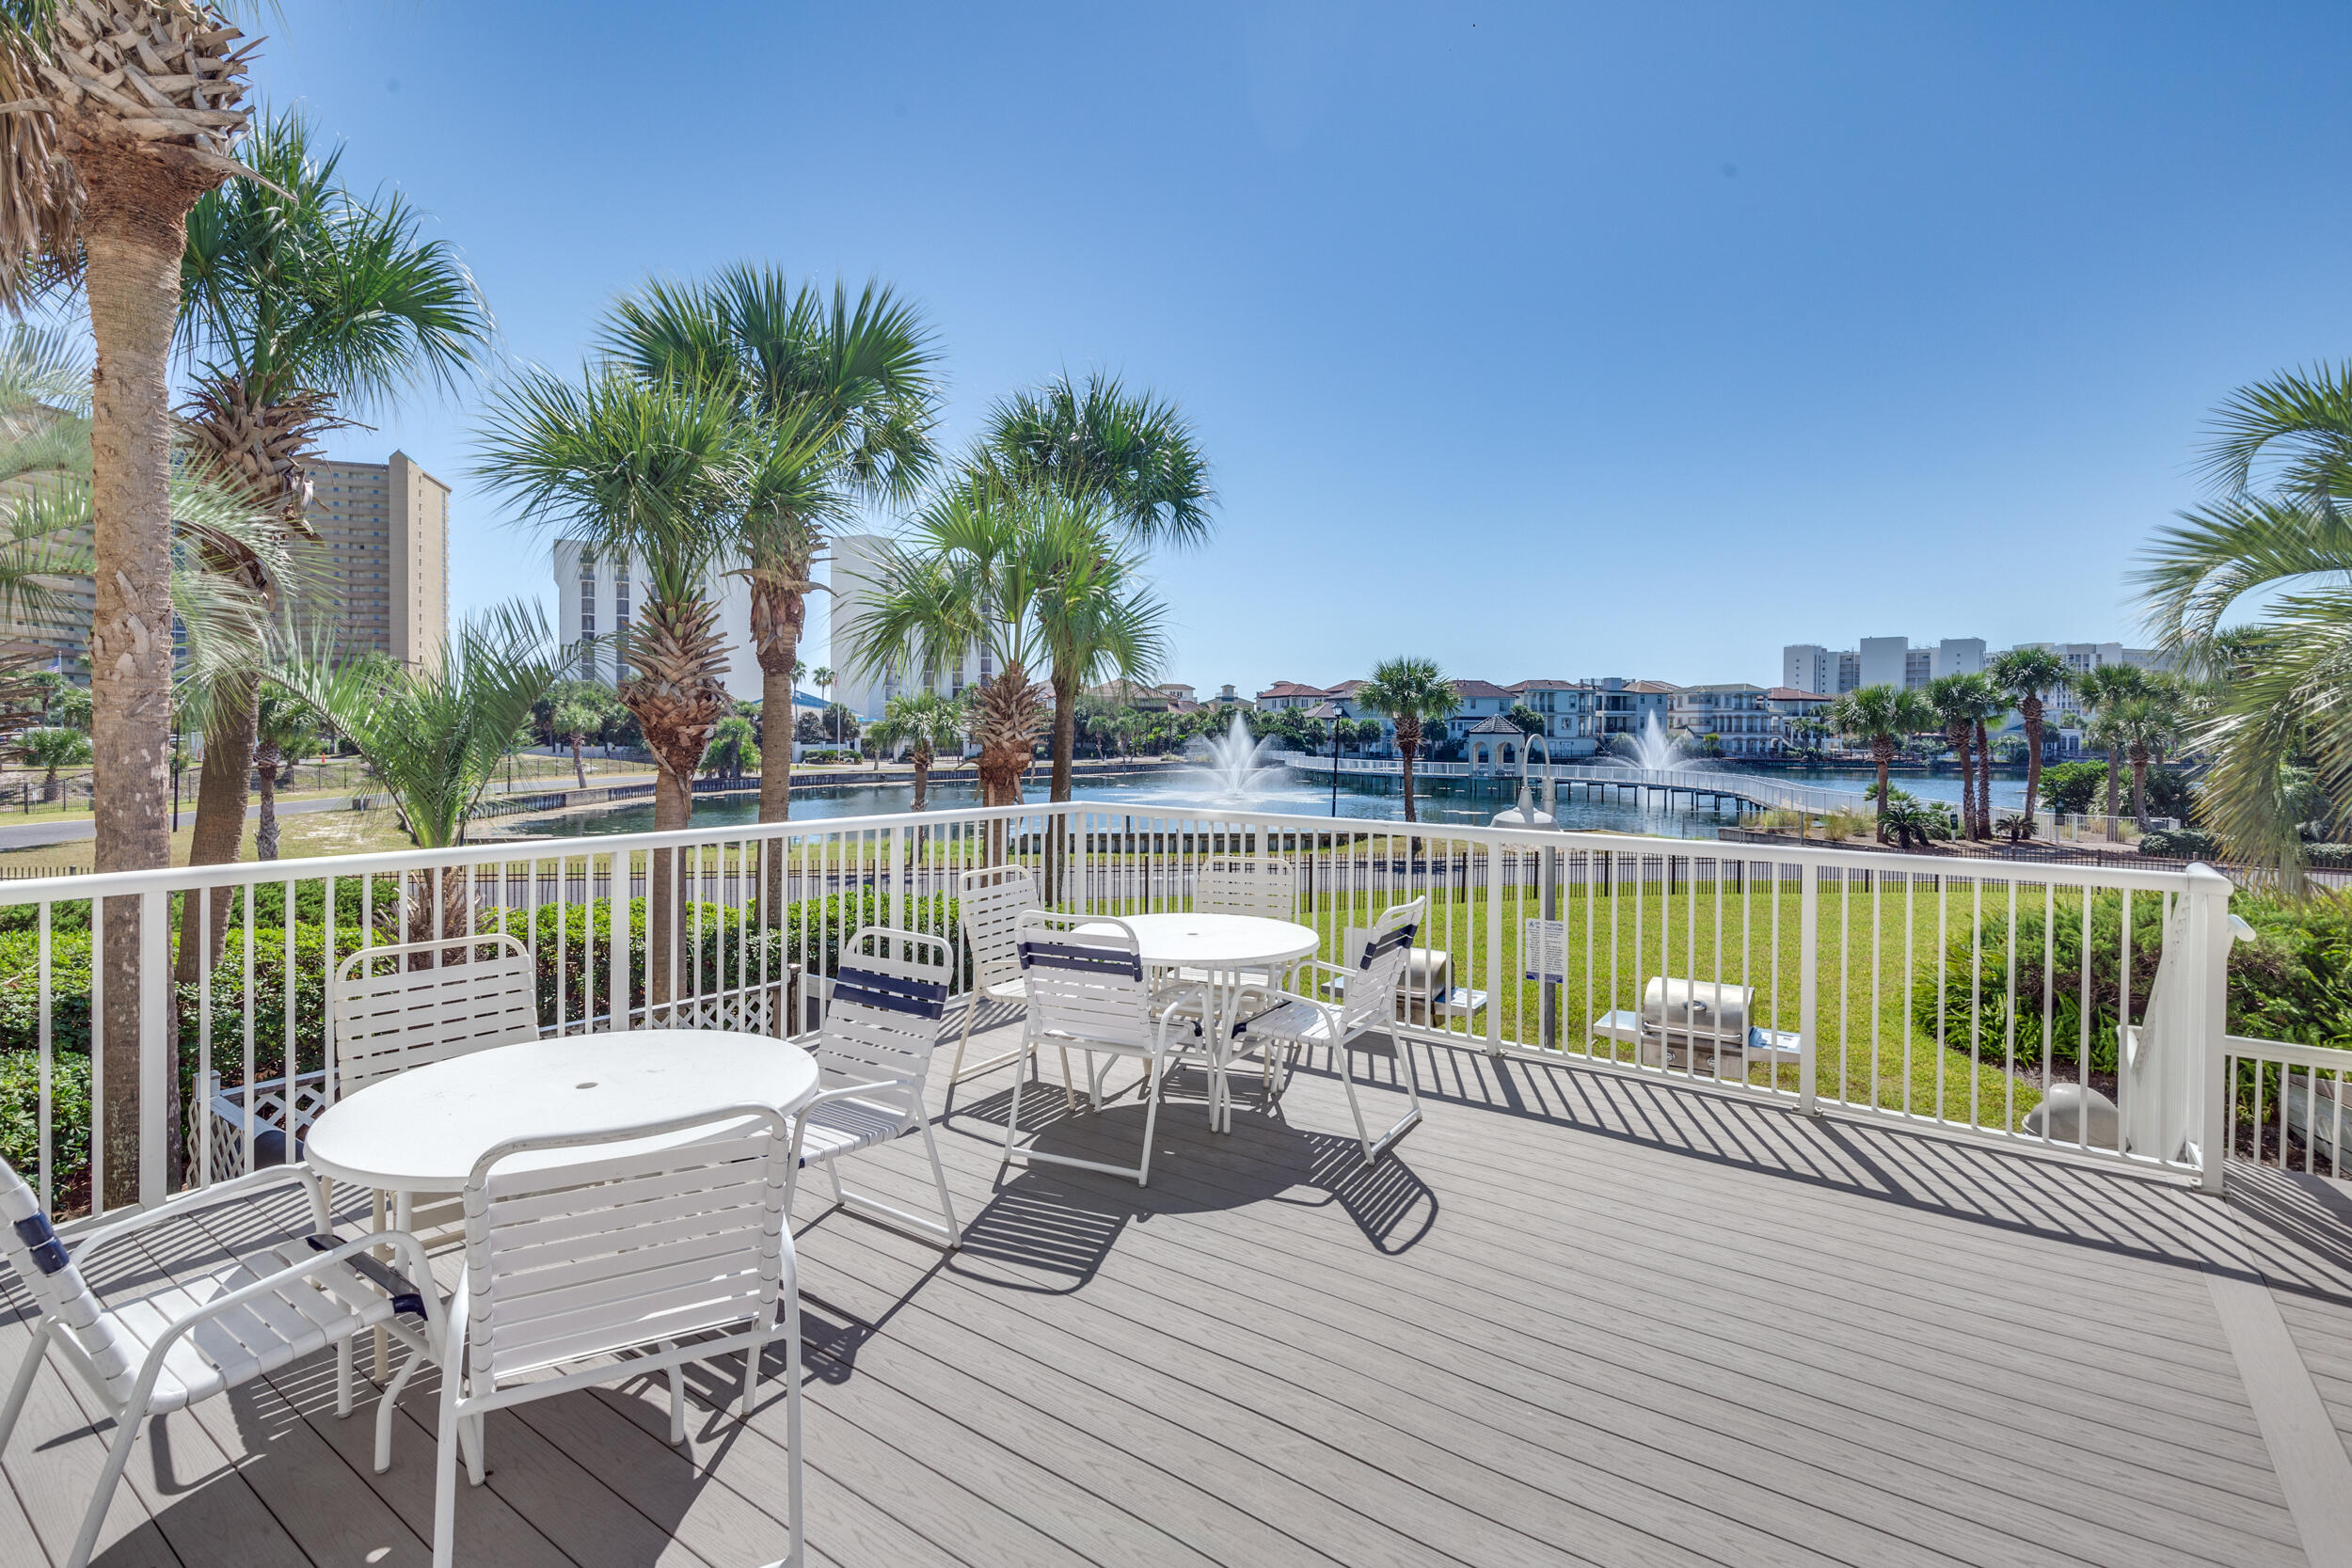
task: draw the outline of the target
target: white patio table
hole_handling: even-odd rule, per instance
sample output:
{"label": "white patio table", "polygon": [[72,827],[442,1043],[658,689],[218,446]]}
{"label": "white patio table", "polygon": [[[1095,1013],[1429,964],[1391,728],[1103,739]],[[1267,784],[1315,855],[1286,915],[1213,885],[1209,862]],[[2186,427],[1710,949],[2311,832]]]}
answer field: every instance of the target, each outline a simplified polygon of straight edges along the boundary
{"label": "white patio table", "polygon": [[[808,1052],[769,1036],[717,1031],[656,1029],[574,1036],[492,1047],[408,1069],[361,1088],[322,1113],[306,1136],[305,1160],[321,1174],[389,1193],[453,1193],[464,1190],[477,1159],[505,1141],[669,1119],[745,1103],[769,1104],[788,1117],[817,1091],[818,1070]],[[555,1149],[518,1159],[516,1169],[577,1158],[572,1150]],[[702,1135],[697,1132],[674,1134],[670,1142]]]}
{"label": "white patio table", "polygon": [[[808,1052],[771,1037],[721,1031],[658,1029],[573,1036],[492,1047],[417,1067],[361,1087],[320,1115],[306,1135],[303,1159],[315,1172],[385,1193],[444,1194],[462,1192],[482,1154],[506,1141],[666,1119],[748,1103],[768,1103],[790,1117],[817,1092],[818,1072]],[[578,1157],[572,1150],[554,1149],[517,1158],[516,1169]],[[389,1375],[388,1347],[378,1333],[374,1360],[378,1381]],[[649,1149],[702,1134],[691,1131],[634,1145]]]}
{"label": "white patio table", "polygon": [[1203,1035],[1212,1069],[1211,1126],[1230,1132],[1231,1097],[1225,1083],[1225,1068],[1232,1053],[1232,1023],[1245,983],[1315,954],[1321,940],[1309,926],[1263,917],[1213,912],[1126,914],[1119,919],[1135,932],[1142,963],[1156,970],[1195,972],[1206,976],[1210,991],[1209,1018],[1203,1019]]}

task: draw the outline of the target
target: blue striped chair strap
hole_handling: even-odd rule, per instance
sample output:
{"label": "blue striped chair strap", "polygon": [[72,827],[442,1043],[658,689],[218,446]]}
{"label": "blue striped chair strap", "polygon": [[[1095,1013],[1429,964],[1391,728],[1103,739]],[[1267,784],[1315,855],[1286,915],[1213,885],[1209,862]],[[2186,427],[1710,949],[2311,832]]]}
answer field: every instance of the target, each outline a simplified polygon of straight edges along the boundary
{"label": "blue striped chair strap", "polygon": [[1018,944],[1022,968],[1045,967],[1103,975],[1117,975],[1138,981],[1143,977],[1140,959],[1136,953],[1112,948],[1024,941]]}
{"label": "blue striped chair strap", "polygon": [[1407,924],[1367,942],[1359,969],[1369,969],[1376,958],[1402,947],[1409,947],[1417,930],[1416,925]]}
{"label": "blue striped chair strap", "polygon": [[908,978],[845,964],[834,977],[833,999],[935,1020],[942,1018],[948,990],[946,982]]}
{"label": "blue striped chair strap", "polygon": [[38,1212],[28,1218],[13,1222],[13,1227],[21,1243],[27,1248],[34,1265],[46,1275],[56,1275],[67,1269],[70,1260],[66,1249],[56,1235],[47,1215]]}

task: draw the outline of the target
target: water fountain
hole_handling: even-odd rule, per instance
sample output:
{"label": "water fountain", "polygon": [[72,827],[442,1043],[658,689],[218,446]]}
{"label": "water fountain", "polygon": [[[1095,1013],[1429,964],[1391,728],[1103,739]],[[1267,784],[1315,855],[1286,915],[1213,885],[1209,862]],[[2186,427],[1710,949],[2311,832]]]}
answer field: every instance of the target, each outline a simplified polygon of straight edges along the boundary
{"label": "water fountain", "polygon": [[1615,759],[1627,766],[1646,770],[1664,770],[1686,765],[1681,743],[1669,737],[1654,710],[1646,716],[1643,729],[1639,733],[1616,736]]}
{"label": "water fountain", "polygon": [[1206,756],[1205,775],[1217,800],[1224,802],[1246,803],[1262,791],[1280,767],[1263,759],[1273,741],[1253,739],[1241,714],[1235,711],[1227,734],[1222,736],[1204,736],[1201,741]]}

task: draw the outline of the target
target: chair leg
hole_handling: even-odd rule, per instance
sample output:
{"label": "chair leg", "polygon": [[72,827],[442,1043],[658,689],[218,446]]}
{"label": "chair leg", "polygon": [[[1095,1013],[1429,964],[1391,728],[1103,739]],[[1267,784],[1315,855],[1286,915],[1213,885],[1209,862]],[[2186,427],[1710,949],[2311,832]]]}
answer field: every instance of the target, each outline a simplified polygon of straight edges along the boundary
{"label": "chair leg", "polygon": [[463,1423],[457,1409],[461,1367],[453,1364],[444,1368],[436,1461],[433,1538],[433,1568],[453,1568],[457,1462]]}
{"label": "chair leg", "polygon": [[412,1351],[404,1360],[380,1397],[375,1420],[373,1469],[376,1474],[386,1473],[389,1468],[392,1420],[397,1402],[423,1357],[423,1353]]}
{"label": "chair leg", "polygon": [[961,1066],[976,1021],[980,993],[979,988],[976,983],[968,993],[966,1014],[948,1077],[949,1094],[961,1080]]}
{"label": "chair leg", "polygon": [[[669,1441],[673,1447],[684,1446],[686,1435],[686,1396],[681,1364],[674,1363],[668,1369],[670,1400]],[[661,1348],[668,1350],[675,1349],[674,1345],[665,1345]]]}
{"label": "chair leg", "polygon": [[1364,1160],[1368,1164],[1374,1159],[1373,1146],[1361,1109],[1356,1087],[1353,1069],[1354,1053],[1344,1044],[1333,1045],[1333,1054],[1340,1058],[1343,1084],[1353,1117],[1358,1128]]}
{"label": "chair leg", "polygon": [[[1031,1064],[1025,1060],[1016,1067],[1009,1113],[1005,1147],[1005,1160],[1008,1164],[1012,1160],[1017,1133],[1022,1085]],[[1024,1053],[1033,1057],[1033,1051]]]}
{"label": "chair leg", "polygon": [[41,1364],[52,1330],[52,1321],[44,1315],[36,1326],[8,1393],[5,1407],[0,1409],[0,1449],[4,1449],[19,1419]]}
{"label": "chair leg", "polygon": [[146,1410],[144,1404],[122,1412],[117,1418],[118,1427],[75,1541],[65,1568],[87,1568],[112,1496],[119,1484]]}
{"label": "chair leg", "polygon": [[797,1283],[797,1261],[788,1263],[784,1281],[785,1327],[787,1386],[787,1414],[788,1518],[789,1550],[779,1568],[802,1568],[803,1540],[802,1367],[801,1311]]}
{"label": "chair leg", "polygon": [[467,1419],[465,1426],[469,1440],[465,1446],[465,1456],[468,1464],[469,1485],[482,1486],[486,1479],[486,1415],[477,1414]]}
{"label": "chair leg", "polygon": [[1071,1065],[1067,1045],[1059,1047],[1061,1067],[1064,1078],[1066,1107],[1073,1115],[1077,1108]]}
{"label": "chair leg", "polygon": [[932,1171],[947,1235],[946,1245],[950,1251],[961,1246],[961,1230],[956,1219],[930,1121],[927,1117],[921,1122],[922,1132]]}
{"label": "chair leg", "polygon": [[337,1418],[347,1418],[353,1410],[353,1395],[355,1347],[352,1338],[345,1338],[336,1343],[337,1403]]}
{"label": "chair leg", "polygon": [[1149,1073],[1150,1079],[1147,1094],[1147,1116],[1142,1154],[1137,1172],[1138,1187],[1148,1185],[1148,1175],[1154,1144],[1156,1114],[1160,1104],[1158,1062],[1150,1063]]}

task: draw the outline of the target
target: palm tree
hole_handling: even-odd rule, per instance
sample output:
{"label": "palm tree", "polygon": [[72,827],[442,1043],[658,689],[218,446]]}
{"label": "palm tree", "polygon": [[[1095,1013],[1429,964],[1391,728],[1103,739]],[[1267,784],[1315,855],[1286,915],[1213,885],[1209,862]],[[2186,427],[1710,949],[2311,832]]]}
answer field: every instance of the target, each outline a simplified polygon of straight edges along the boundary
{"label": "palm tree", "polygon": [[2121,777],[2123,743],[2121,733],[2100,722],[2112,708],[2145,692],[2146,673],[2135,667],[2118,664],[2096,667],[2076,676],[2073,685],[2078,705],[2092,718],[2087,736],[2105,752],[2107,768],[2104,812],[2109,822],[2109,836],[2114,835],[2114,821],[2121,810]]}
{"label": "palm tree", "polygon": [[754,726],[748,719],[732,714],[719,720],[712,729],[701,765],[705,772],[732,781],[739,781],[747,770],[756,772],[762,768],[762,752],[755,737]]}
{"label": "palm tree", "polygon": [[2026,736],[2027,771],[2025,812],[2029,820],[2038,808],[2044,751],[2045,700],[2069,689],[2072,673],[2062,658],[2051,650],[2023,645],[1997,655],[1987,671],[1993,684],[2020,713]]}
{"label": "palm tree", "polygon": [[834,673],[830,666],[819,666],[810,678],[812,683],[818,686],[821,693],[825,693],[828,701],[828,716],[831,712],[830,692],[835,682]]}
{"label": "palm tree", "polygon": [[1405,821],[1417,821],[1413,769],[1425,724],[1443,724],[1460,705],[1459,690],[1444,676],[1435,659],[1405,655],[1375,663],[1369,680],[1356,691],[1355,704],[1367,711],[1385,715],[1393,722],[1401,762]]}
{"label": "palm tree", "polygon": [[553,708],[550,720],[550,732],[569,744],[575,765],[576,782],[580,788],[586,788],[581,749],[587,736],[599,731],[603,722],[603,713],[595,705],[574,694],[560,700]]}
{"label": "palm tree", "polygon": [[[744,426],[734,404],[701,383],[656,383],[611,368],[574,386],[534,369],[518,376],[494,397],[475,472],[546,527],[565,528],[599,556],[633,560],[646,591],[632,624],[617,638],[620,659],[630,672],[615,689],[656,757],[655,829],[673,832],[690,826],[693,810],[692,780],[715,724],[733,710],[724,683],[726,649],[707,588],[727,545],[727,519],[739,515],[747,459]],[[661,847],[649,858],[648,933],[672,932],[675,942],[649,938],[648,1004],[668,1001],[674,963],[682,960],[689,933],[680,918],[676,851]]]}
{"label": "palm tree", "polygon": [[[245,121],[242,35],[200,0],[131,0],[104,8],[59,0],[17,0],[0,8],[0,97],[10,108],[0,148],[0,303],[16,309],[42,290],[76,274],[87,296],[99,370],[93,411],[94,611],[92,621],[95,866],[101,871],[150,869],[169,864],[168,771],[173,643],[169,635],[171,557],[169,362],[186,213],[203,193],[240,170],[230,150]],[[101,1023],[107,1205],[136,1200],[140,1068],[139,899],[110,899],[104,911],[105,1015]],[[129,94],[127,71],[139,72],[140,95]]]}
{"label": "palm tree", "polygon": [[[799,645],[816,562],[850,496],[889,503],[911,500],[936,460],[932,437],[941,388],[936,340],[916,309],[880,282],[868,282],[854,303],[837,279],[829,297],[812,283],[795,287],[780,270],[745,263],[697,285],[655,282],[613,306],[601,340],[609,356],[650,380],[723,385],[756,431],[753,467],[735,539],[752,594],[751,639],[762,670],[762,708],[792,723]],[[789,816],[789,744],[761,772],[760,821],[786,821]]]}
{"label": "palm tree", "polygon": [[1826,720],[1844,738],[1869,746],[1877,768],[1876,792],[1879,838],[1886,836],[1891,765],[1906,736],[1937,727],[1937,712],[1918,691],[1888,684],[1859,688],[1838,697],[1826,711]]}
{"label": "palm tree", "polygon": [[[305,515],[321,436],[385,405],[407,382],[423,381],[447,393],[468,377],[488,345],[492,321],[470,274],[445,242],[420,237],[420,215],[396,191],[360,198],[337,182],[342,147],[319,148],[299,112],[266,116],[244,145],[247,159],[263,179],[232,181],[199,199],[187,221],[177,352],[192,381],[192,395],[180,413],[191,458],[268,514],[295,540],[314,539]],[[225,863],[237,859],[254,749],[260,671],[230,672],[211,698],[189,863]],[[292,585],[271,579],[258,556],[222,548],[212,564],[286,602]]]}
{"label": "palm tree", "polygon": [[[1067,374],[1002,401],[992,409],[980,441],[985,474],[1014,487],[1053,489],[1074,502],[1099,504],[1133,545],[1145,548],[1164,544],[1194,547],[1206,542],[1212,531],[1207,466],[1186,421],[1172,404],[1151,394],[1131,392],[1115,377],[1096,372],[1074,384]],[[1090,677],[1059,661],[1053,670],[1053,762],[1049,800],[1070,800],[1077,691]]]}
{"label": "palm tree", "polygon": [[1075,632],[1094,627],[1106,646],[1126,647],[1138,661],[1155,656],[1159,610],[1134,583],[1131,560],[1112,545],[1099,506],[1071,500],[1054,490],[1014,488],[965,476],[936,493],[913,528],[881,561],[867,610],[848,628],[856,656],[868,671],[953,667],[977,650],[994,670],[977,689],[972,727],[983,805],[1018,804],[1047,690],[1031,673],[1076,647]]}
{"label": "palm tree", "polygon": [[[411,666],[378,657],[346,657],[318,647],[291,649],[263,673],[266,688],[324,721],[353,744],[394,801],[402,827],[415,846],[432,850],[463,845],[469,814],[502,764],[513,736],[530,720],[534,704],[564,674],[564,659],[536,606],[516,604],[493,609],[461,626],[434,659]],[[410,940],[425,940],[463,927],[467,873],[446,870],[438,902],[429,896],[430,873],[421,874],[407,919]]]}
{"label": "palm tree", "polygon": [[2143,691],[2113,704],[2101,721],[2112,742],[2120,743],[2128,757],[2132,772],[2131,807],[2136,823],[2144,832],[2147,825],[2145,783],[2150,762],[2177,743],[2182,732],[2179,704],[2175,693],[2163,683],[2151,683]]}
{"label": "palm tree", "polygon": [[1973,725],[1979,706],[1977,677],[1963,673],[1952,673],[1931,679],[1920,693],[1940,721],[1947,745],[1956,752],[1963,771],[1962,823],[1964,836],[1978,837],[1975,801],[1976,775]]}
{"label": "palm tree", "polygon": [[943,698],[935,692],[928,689],[888,699],[883,716],[867,732],[882,754],[905,746],[914,772],[912,810],[919,812],[928,808],[929,776],[939,752],[959,746],[967,721],[966,704]]}
{"label": "palm tree", "polygon": [[44,804],[58,800],[61,791],[60,769],[84,765],[91,761],[91,738],[78,730],[60,727],[37,727],[24,730],[16,739],[16,747],[28,765],[44,770],[40,799]]}
{"label": "palm tree", "polygon": [[276,691],[261,697],[255,733],[254,767],[259,776],[260,802],[255,839],[257,860],[277,860],[280,833],[275,805],[278,771],[285,763],[308,753],[315,746],[316,718],[305,705]]}

